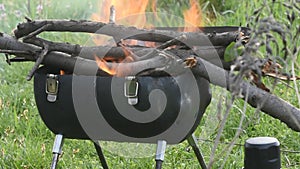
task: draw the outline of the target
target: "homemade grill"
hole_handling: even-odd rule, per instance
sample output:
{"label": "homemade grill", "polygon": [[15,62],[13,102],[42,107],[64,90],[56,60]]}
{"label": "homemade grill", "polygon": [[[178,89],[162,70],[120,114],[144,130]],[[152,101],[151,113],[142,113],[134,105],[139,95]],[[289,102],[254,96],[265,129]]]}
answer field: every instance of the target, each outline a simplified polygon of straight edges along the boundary
{"label": "homemade grill", "polygon": [[[198,125],[206,108],[210,102],[211,98],[208,81],[199,77],[195,77],[196,86],[192,86],[188,89],[182,89],[178,83],[178,79],[185,80],[185,75],[181,75],[174,77],[168,75],[158,76],[133,76],[123,77],[101,76],[71,75],[60,75],[59,69],[46,66],[37,70],[34,76],[34,90],[37,106],[42,119],[46,125],[56,136],[53,149],[53,160],[50,168],[56,168],[59,156],[61,152],[62,144],[64,138],[71,139],[83,139],[126,142],[133,142],[154,143],[158,144],[156,155],[156,167],[161,168],[162,161],[164,160],[164,152],[167,144],[176,144],[186,139],[192,147],[202,168],[206,168],[204,161],[196,143],[196,139],[192,134]],[[201,29],[206,33],[218,33],[232,31],[237,31],[239,27],[206,27]],[[108,168],[103,154],[99,144],[94,143],[103,168]],[[114,97],[118,97],[119,106],[126,108],[120,111],[116,105]],[[159,97],[153,98],[150,93],[154,91],[159,91],[165,94],[153,94]],[[126,105],[140,112],[123,112],[127,110]],[[134,116],[141,116],[146,118],[135,119]],[[242,27],[242,31],[246,33],[248,29]],[[188,91],[194,87],[196,91]],[[192,96],[196,92],[199,97]],[[158,117],[156,113],[163,111]],[[176,137],[170,136],[176,132]],[[221,52],[221,59],[224,52]]]}
{"label": "homemade grill", "polygon": [[[81,107],[82,105],[74,105],[74,92],[72,92],[72,75],[57,75],[57,72],[49,70],[46,68],[41,68],[35,73],[34,89],[37,106],[40,114],[43,120],[49,129],[58,136],[71,139],[87,139],[111,141],[143,142],[165,144],[159,140],[164,141],[170,144],[176,144],[191,136],[194,130],[197,126],[206,108],[210,101],[209,85],[207,81],[201,78],[197,79],[197,84],[199,88],[199,99],[194,98],[188,103],[189,96],[180,93],[180,89],[173,78],[168,76],[164,77],[137,77],[135,80],[139,87],[136,95],[138,102],[134,107],[139,110],[146,111],[151,107],[149,100],[149,93],[154,90],[158,89],[164,92],[167,101],[163,113],[157,118],[150,122],[141,123],[132,121],[124,117],[115,107],[111,92],[111,84],[113,80],[117,83],[121,90],[126,83],[126,78],[100,77],[95,77],[96,88],[95,95],[101,114],[93,108],[83,110],[79,110],[74,107]],[[90,86],[91,77],[80,76],[76,79],[84,83],[78,85],[84,90],[86,86]],[[91,92],[86,92],[80,96],[87,102],[81,104],[89,104],[94,98]],[[185,121],[189,121],[190,130],[178,132],[176,136],[170,137],[176,130],[180,131],[182,128],[186,128],[186,124],[181,124]],[[122,97],[123,104],[127,104],[128,99],[123,90],[117,97]],[[54,93],[49,93],[46,88],[51,85],[57,85]],[[159,113],[159,107],[155,107],[147,113],[154,116],[156,109]],[[199,106],[199,110],[193,111],[195,105]],[[190,112],[181,112],[181,109],[190,110]],[[57,159],[60,152],[54,152]],[[186,115],[185,119],[182,117],[178,119],[181,115]],[[158,103],[164,100],[157,98]],[[200,104],[195,102],[200,99]],[[54,169],[56,164],[52,164]],[[85,126],[86,122],[90,125]],[[55,144],[61,145],[60,142]],[[99,152],[102,157],[102,152]]]}

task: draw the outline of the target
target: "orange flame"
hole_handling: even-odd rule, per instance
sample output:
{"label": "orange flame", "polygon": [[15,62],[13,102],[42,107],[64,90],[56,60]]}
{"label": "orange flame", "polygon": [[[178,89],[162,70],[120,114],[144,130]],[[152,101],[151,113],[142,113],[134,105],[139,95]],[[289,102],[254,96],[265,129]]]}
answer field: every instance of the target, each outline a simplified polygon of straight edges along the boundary
{"label": "orange flame", "polygon": [[111,75],[116,75],[117,71],[117,67],[115,66],[110,67],[108,64],[108,62],[103,59],[96,56],[95,55],[95,60],[99,68],[104,71]]}
{"label": "orange flame", "polygon": [[117,75],[118,77],[118,63],[124,63],[133,62],[134,60],[132,56],[132,51],[123,46],[122,47],[123,51],[125,55],[125,58],[123,59],[119,59],[117,60],[112,57],[105,57],[105,59],[101,58],[97,57],[99,56],[94,56],[96,62],[98,67],[102,70],[111,75]]}
{"label": "orange flame", "polygon": [[[115,9],[115,18],[116,24],[126,25],[133,26],[140,28],[144,28],[146,25],[146,16],[145,14],[147,6],[148,6],[149,0],[105,0],[101,0],[101,3],[99,3],[99,8],[101,12],[98,14],[96,13],[92,14],[91,19],[94,21],[105,22],[105,23],[109,21],[110,13],[110,7],[113,5]],[[100,35],[96,35],[92,37],[95,44],[100,45],[106,44],[108,40],[108,38],[104,36]],[[130,41],[129,41],[128,45],[138,45],[138,42],[134,40]],[[150,0],[154,4],[155,0]],[[155,6],[153,4],[153,9]]]}
{"label": "orange flame", "polygon": [[145,26],[146,20],[146,16],[144,15],[135,15],[138,14],[145,14],[146,8],[148,4],[149,0],[104,0],[99,5],[101,11],[100,15],[96,14],[92,14],[92,20],[103,22],[109,22],[110,8],[113,5],[115,7],[116,15],[116,22],[121,22],[123,23],[118,23],[116,24],[121,24],[135,26],[141,28]]}
{"label": "orange flame", "polygon": [[65,71],[64,70],[60,70],[60,75],[65,75]]}
{"label": "orange flame", "polygon": [[190,9],[183,12],[185,24],[185,28],[184,31],[187,32],[195,32],[197,31],[199,26],[203,26],[202,17],[202,13],[201,8],[199,4],[196,0],[190,0],[190,5],[191,5]]}
{"label": "orange flame", "polygon": [[[146,18],[146,11],[147,7],[150,3],[152,11],[154,12],[155,16],[159,19],[156,13],[157,4],[157,0],[101,0],[101,3],[99,3],[99,8],[101,12],[98,14],[96,13],[92,14],[91,19],[95,21],[104,22],[106,23],[109,22],[110,12],[110,7],[113,5],[115,9],[115,20],[116,24],[131,26],[134,26],[140,28],[153,28],[153,26],[147,23]],[[202,19],[201,9],[199,5],[196,0],[190,0],[190,9],[183,12],[185,23],[185,27],[184,31],[188,31],[190,32],[195,31],[199,31],[198,26],[203,26]],[[107,57],[104,59],[95,56],[95,60],[99,68],[104,71],[112,75],[117,75],[118,64],[115,62],[131,62],[134,60],[131,56],[131,53],[123,49],[126,56],[124,60],[115,60]],[[150,47],[156,47],[155,42],[147,42],[130,39],[122,40],[122,44],[130,46],[134,45],[138,45]],[[94,42],[98,45],[102,45],[106,43],[108,38],[104,38],[100,35],[94,35],[93,38]]]}

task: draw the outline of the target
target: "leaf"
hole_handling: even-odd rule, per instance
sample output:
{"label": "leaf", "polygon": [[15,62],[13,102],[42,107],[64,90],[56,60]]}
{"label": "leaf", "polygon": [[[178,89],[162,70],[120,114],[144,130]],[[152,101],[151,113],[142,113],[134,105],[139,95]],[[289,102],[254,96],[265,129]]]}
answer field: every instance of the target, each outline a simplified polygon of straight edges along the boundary
{"label": "leaf", "polygon": [[242,54],[244,50],[244,46],[239,46],[237,47],[235,46],[236,42],[231,42],[227,47],[225,50],[224,57],[224,61],[227,62],[233,61],[233,60]]}
{"label": "leaf", "polygon": [[283,68],[283,66],[278,63],[273,61],[269,59],[263,66],[261,72],[262,70],[263,76],[267,76],[282,80],[290,81],[291,80],[300,80],[300,77],[298,76],[293,77],[290,75],[286,73],[281,73],[281,71]]}
{"label": "leaf", "polygon": [[267,76],[282,80],[287,81],[289,81],[300,80],[300,77],[298,76],[292,77],[291,75],[279,73],[265,73],[264,76]]}
{"label": "leaf", "polygon": [[252,79],[251,83],[252,82],[253,83],[259,88],[267,92],[270,92],[270,90],[261,80],[254,72],[251,72],[250,75],[250,79]]}

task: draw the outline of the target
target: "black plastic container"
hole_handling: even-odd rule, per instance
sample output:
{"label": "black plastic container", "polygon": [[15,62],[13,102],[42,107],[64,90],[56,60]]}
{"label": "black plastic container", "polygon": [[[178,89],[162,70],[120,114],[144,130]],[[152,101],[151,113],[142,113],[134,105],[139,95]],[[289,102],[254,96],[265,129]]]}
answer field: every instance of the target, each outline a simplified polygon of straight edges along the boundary
{"label": "black plastic container", "polygon": [[245,146],[245,150],[244,169],[280,169],[281,167],[280,152],[280,145],[279,141],[275,138],[269,137],[254,137],[256,138],[251,138],[247,140]]}

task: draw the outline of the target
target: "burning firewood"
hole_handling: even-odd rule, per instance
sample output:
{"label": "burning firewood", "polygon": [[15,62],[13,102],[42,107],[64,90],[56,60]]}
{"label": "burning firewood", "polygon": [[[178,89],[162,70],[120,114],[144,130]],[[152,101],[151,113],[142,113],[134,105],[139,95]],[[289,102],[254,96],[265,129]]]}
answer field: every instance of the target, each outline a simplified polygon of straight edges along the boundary
{"label": "burning firewood", "polygon": [[[157,42],[174,43],[178,44],[175,40],[167,36],[155,36],[156,32],[172,35],[171,37],[179,37],[183,35],[187,37],[186,42],[193,44],[197,43],[197,46],[192,50],[188,48],[186,50],[186,45],[178,43],[183,49],[179,48],[164,49],[156,48],[138,47],[140,46],[126,48],[135,54],[143,56],[146,53],[152,53],[152,56],[145,60],[127,63],[115,63],[106,61],[107,66],[111,67],[116,66],[123,71],[117,72],[118,76],[125,76],[144,72],[140,75],[146,75],[152,72],[147,70],[151,69],[158,72],[177,65],[184,71],[190,69],[195,76],[204,77],[213,84],[223,87],[230,91],[234,90],[234,88],[239,88],[243,97],[247,97],[245,100],[253,107],[261,106],[261,110],[274,117],[279,119],[285,123],[291,128],[297,131],[300,131],[299,125],[300,121],[300,111],[288,103],[273,95],[255,87],[245,82],[241,82],[238,86],[232,87],[232,78],[222,66],[209,63],[210,57],[214,57],[218,54],[224,55],[225,46],[236,39],[239,34],[235,32],[204,34],[206,33],[178,33],[170,31],[152,30],[142,30],[113,25],[109,25],[85,21],[31,21],[19,25],[15,33],[17,38],[24,37],[22,42],[7,35],[1,33],[0,40],[0,45],[1,53],[13,54],[17,57],[10,61],[35,61],[39,60],[36,65],[42,64],[47,66],[61,69],[68,73],[73,73],[75,65],[80,67],[81,72],[74,72],[86,75],[94,75],[95,68],[99,75],[108,76],[106,72],[99,70],[95,58],[95,54],[105,59],[107,57],[113,57],[114,59],[126,57],[126,53],[122,47],[114,47],[110,48],[102,46],[91,47],[46,41],[46,40],[35,37],[38,34],[44,31],[68,31],[93,32],[104,26],[111,28],[107,33],[102,31],[101,33],[109,34],[113,36],[117,39],[122,39],[122,33],[115,34],[117,30],[137,32],[142,32],[145,34],[130,37],[140,40],[149,40]],[[211,39],[212,44],[205,47],[196,47],[208,43],[203,41],[199,37]],[[260,104],[263,99],[265,104]],[[200,54],[200,57],[194,54],[196,53]],[[210,49],[216,50],[213,53]],[[86,54],[81,56],[81,52]]]}
{"label": "burning firewood", "polygon": [[[162,30],[156,29],[148,30],[103,23],[99,22],[66,20],[47,20],[35,21],[29,20],[25,23],[21,23],[14,32],[17,39],[5,34],[0,34],[0,52],[17,56],[9,60],[12,62],[17,61],[32,61],[36,62],[35,66],[29,74],[29,79],[40,64],[62,70],[68,74],[72,73],[84,75],[92,75],[111,76],[109,73],[102,70],[104,65],[108,68],[113,69],[115,76],[121,76],[138,75],[142,76],[154,74],[159,75],[165,74],[166,71],[175,76],[190,70],[196,76],[204,77],[211,83],[222,87],[232,92],[239,90],[243,98],[253,107],[261,107],[262,111],[284,122],[291,128],[300,132],[300,110],[285,101],[246,82],[242,81],[239,84],[233,83],[234,79],[230,76],[228,71],[233,62],[224,62],[224,53],[227,46],[232,42],[240,40],[245,41],[248,29],[243,29],[243,33],[237,28],[225,28],[229,31],[187,32],[181,32],[170,30]],[[102,34],[112,36],[116,42],[116,46],[111,47],[101,46],[88,47],[75,44],[52,42],[35,36],[46,31],[53,31],[82,32]],[[122,45],[122,39],[133,39],[141,41],[148,41],[157,43],[155,47]],[[134,55],[130,62],[123,62],[128,55]],[[81,71],[73,72],[75,67]],[[16,40],[22,38],[24,41]],[[261,104],[263,99],[265,104]]]}
{"label": "burning firewood", "polygon": [[[34,37],[29,39],[24,40],[24,42],[35,45],[36,46],[43,47],[43,44],[47,44],[50,51],[56,51],[65,53],[71,55],[75,56],[79,56],[87,59],[94,60],[94,56],[103,56],[107,60],[118,60],[126,58],[126,52],[123,47],[116,47],[98,46],[88,47],[75,44],[65,43],[51,42],[41,38]],[[168,51],[178,56],[185,58],[196,53],[198,56],[208,61],[213,60],[222,60],[222,66],[229,71],[229,67],[232,62],[225,62],[222,57],[224,53],[226,47],[220,46],[205,46],[203,47],[194,47],[193,50],[179,49],[168,49]],[[155,49],[149,48],[141,47],[135,46],[137,47],[125,47],[135,54],[140,56],[144,56],[150,53],[154,56],[152,52]],[[174,46],[174,41],[171,40],[162,45],[158,46],[156,49],[161,49],[165,48],[172,43]]]}

